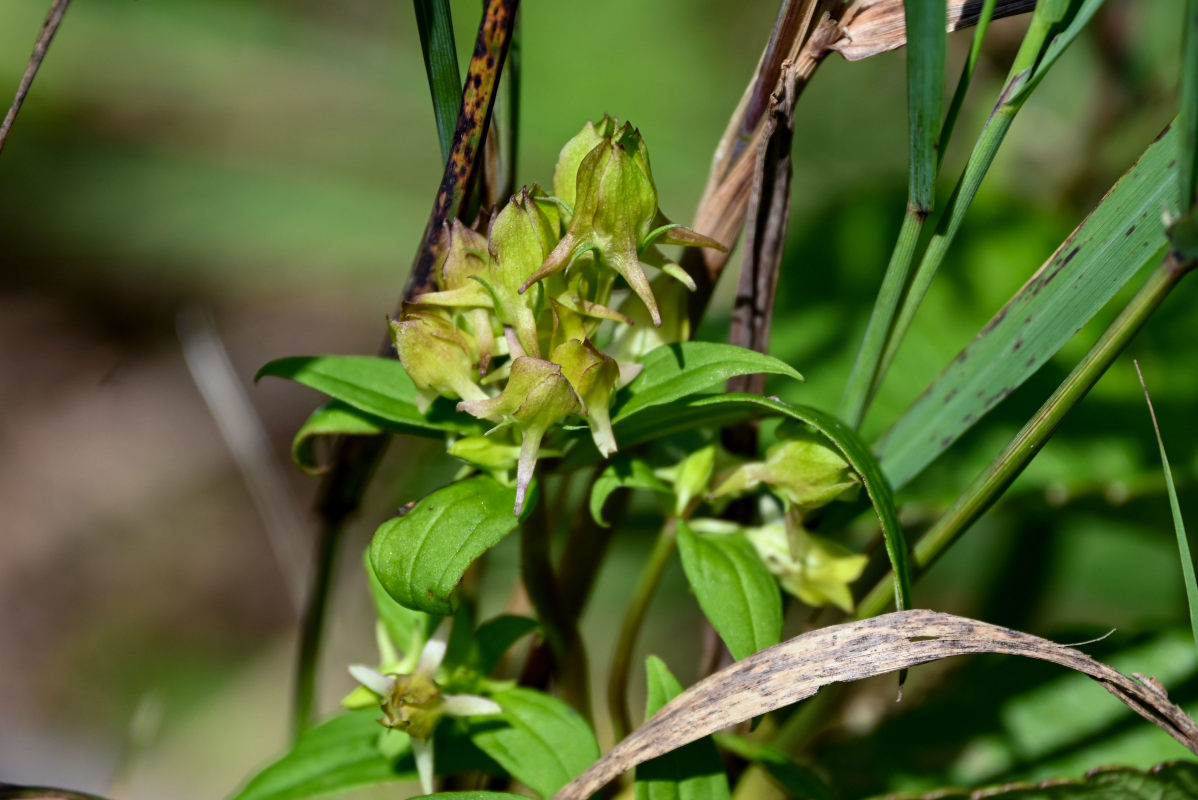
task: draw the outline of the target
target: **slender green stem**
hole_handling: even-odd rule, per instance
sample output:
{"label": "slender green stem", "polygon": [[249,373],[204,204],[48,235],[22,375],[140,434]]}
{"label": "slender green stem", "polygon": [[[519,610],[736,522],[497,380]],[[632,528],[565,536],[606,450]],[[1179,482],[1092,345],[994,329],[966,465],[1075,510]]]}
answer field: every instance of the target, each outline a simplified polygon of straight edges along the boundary
{"label": "slender green stem", "polygon": [[872,388],[876,382],[876,375],[885,343],[906,284],[916,249],[926,218],[918,209],[908,206],[863,339],[850,375],[841,404],[840,416],[851,428],[859,428],[873,395]]}
{"label": "slender green stem", "polygon": [[[927,570],[966,530],[990,508],[1030,462],[1048,440],[1066,414],[1083,399],[1181,278],[1195,265],[1191,262],[1183,264],[1171,253],[1154,272],[1086,356],[983,474],[968,487],[933,527],[922,537],[913,549],[912,572],[916,578]],[[866,618],[882,613],[891,603],[893,598],[891,578],[886,575],[871,591],[858,607],[858,618]]]}
{"label": "slender green stem", "polygon": [[929,287],[960,227],[966,212],[971,204],[1014,118],[1017,108],[999,105],[986,123],[962,175],[947,203],[946,208],[912,278],[876,369],[871,390],[876,391],[900,346]]}
{"label": "slender green stem", "polygon": [[962,67],[961,73],[942,126],[937,149],[938,167],[943,163],[944,154],[952,137],[959,114],[972,79],[988,27],[994,12],[996,0],[985,0],[984,4],[979,16],[970,50]]}
{"label": "slender green stem", "polygon": [[622,740],[631,730],[631,719],[628,707],[628,687],[634,648],[650,602],[676,546],[675,519],[671,518],[663,528],[645,565],[626,611],[613,657],[608,686],[608,705],[616,741]]}
{"label": "slender green stem", "polygon": [[[1062,5],[1058,2],[1038,6],[1013,63],[1001,94],[975,145],[964,170],[949,200],[906,291],[896,320],[889,330],[883,354],[875,370],[871,393],[877,390],[894,358],[957,232],[1015,117],[1027,96],[1023,91],[1032,77],[1038,60],[1058,19],[1056,15]],[[943,140],[939,149],[945,149]]]}

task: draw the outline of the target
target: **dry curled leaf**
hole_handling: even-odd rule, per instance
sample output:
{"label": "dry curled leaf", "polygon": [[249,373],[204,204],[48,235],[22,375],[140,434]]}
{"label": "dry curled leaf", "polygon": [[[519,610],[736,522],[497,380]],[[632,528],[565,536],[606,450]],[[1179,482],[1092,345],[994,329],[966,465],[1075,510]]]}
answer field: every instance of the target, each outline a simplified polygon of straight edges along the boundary
{"label": "dry curled leaf", "polygon": [[809,697],[828,684],[863,679],[962,654],[995,653],[1019,655],[1060,664],[1090,676],[1120,700],[1198,755],[1198,725],[1154,686],[1132,679],[1078,650],[1028,634],[968,618],[926,610],[909,610],[819,629],[761,651],[714,674],[686,690],[554,796],[554,800],[584,800],[626,770],[714,732]]}

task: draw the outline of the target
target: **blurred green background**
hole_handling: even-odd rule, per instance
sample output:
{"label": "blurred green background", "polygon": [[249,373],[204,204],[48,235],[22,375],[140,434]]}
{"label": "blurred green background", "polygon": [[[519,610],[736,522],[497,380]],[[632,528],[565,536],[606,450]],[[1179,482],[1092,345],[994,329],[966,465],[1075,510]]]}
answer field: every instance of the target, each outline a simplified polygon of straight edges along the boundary
{"label": "blurred green background", "polygon": [[[290,384],[250,381],[265,360],[305,352],[373,352],[398,296],[440,177],[440,157],[410,3],[198,0],[77,2],[69,11],[0,161],[0,781],[61,784],[133,799],[222,797],[284,746],[295,622],[284,579],[244,483],[182,360],[175,318],[183,308],[208,311],[269,435],[279,472],[304,523],[293,538],[307,542],[314,485],[289,466],[288,441],[317,398]],[[1065,638],[1119,629],[1097,652],[1149,646],[1176,698],[1196,700],[1194,648],[1176,645],[1186,609],[1155,446],[1130,359],[1123,357],[995,512],[918,587],[919,603]],[[865,429],[881,432],[1046,258],[1175,113],[1180,4],[1111,0],[1022,112]],[[650,147],[664,211],[685,222],[698,200],[712,151],[755,63],[777,7],[767,0],[620,0],[580,5],[533,0],[524,4],[520,182],[549,181],[558,147],[586,121],[607,112],[638,124]],[[810,380],[790,398],[834,409],[900,220],[905,194],[904,60],[901,51],[854,64],[830,57],[800,101],[795,142],[795,201],[772,347]],[[930,776],[965,781],[1015,775],[1036,750],[1020,734],[1017,700],[1029,686],[1061,675],[979,659],[933,694],[934,669],[913,677],[912,702],[896,710],[868,687],[811,734],[811,752],[853,795],[926,785]],[[377,520],[453,473],[427,446],[398,443],[351,536],[333,611],[321,704],[328,710],[351,685],[342,665],[373,658],[370,612],[356,560]],[[1195,278],[1172,296],[1131,348],[1152,388],[1192,529],[1198,526],[1192,489],[1198,462]],[[998,451],[1095,339],[1094,324],[907,491],[907,523],[916,531]],[[1164,738],[1119,715],[1080,745],[1067,736],[1042,747],[1075,775],[1092,753],[1145,764],[1178,754]],[[1023,26],[1014,20],[996,23],[945,171],[954,176],[992,103]],[[593,653],[605,653],[626,585],[648,543],[634,524],[621,534],[587,621]],[[693,678],[698,612],[675,575],[673,607],[656,606],[643,649],[668,655],[681,678]],[[47,8],[42,0],[8,0],[0,11],[0,90],[14,90]],[[469,53],[480,3],[454,0],[459,51]],[[875,769],[861,774],[862,737],[877,728]],[[726,284],[705,335],[724,336]],[[968,736],[954,726],[953,704],[972,709]],[[1084,687],[1079,704],[1112,703],[1096,687]],[[1148,737],[1136,750],[1109,745],[1118,735]],[[969,39],[952,37],[952,76]],[[497,553],[499,563],[515,563],[510,545]]]}

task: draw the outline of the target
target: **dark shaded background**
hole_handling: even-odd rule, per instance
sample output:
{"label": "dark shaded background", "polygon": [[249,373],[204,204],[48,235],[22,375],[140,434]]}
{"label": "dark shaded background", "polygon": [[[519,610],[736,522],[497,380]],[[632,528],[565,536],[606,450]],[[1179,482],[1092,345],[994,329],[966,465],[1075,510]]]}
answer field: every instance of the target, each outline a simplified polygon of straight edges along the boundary
{"label": "dark shaded background", "polygon": [[[278,472],[304,522],[291,536],[305,543],[314,483],[289,466],[288,440],[317,399],[305,389],[250,377],[266,359],[305,352],[373,352],[400,290],[440,175],[439,154],[410,4],[297,0],[74,3],[0,162],[0,780],[63,784],[135,799],[222,797],[283,746],[295,623],[285,584],[253,502],[182,360],[175,317],[187,307],[209,313],[269,435]],[[997,511],[920,586],[920,603],[1046,633],[1118,630],[1114,650],[1186,625],[1184,600],[1154,442],[1129,359],[1122,358]],[[1180,4],[1112,0],[1023,110],[866,428],[880,432],[1053,250],[1174,114]],[[776,8],[766,0],[555,3],[524,4],[521,181],[549,181],[558,147],[587,120],[607,112],[635,122],[646,136],[665,211],[684,221],[698,200],[713,147],[753,67]],[[905,181],[904,56],[897,52],[853,65],[830,58],[799,104],[791,240],[773,346],[810,379],[792,398],[834,409],[901,216]],[[1046,678],[980,664],[948,689],[976,703],[977,737],[947,726],[935,703],[886,725],[872,746],[887,753],[868,776],[852,765],[887,691],[863,691],[818,745],[821,760],[856,793],[920,786],[933,774],[965,781],[1019,772],[974,768],[1010,715],[1003,698]],[[329,710],[350,684],[342,665],[373,658],[368,606],[356,559],[377,519],[453,473],[430,449],[398,444],[350,541],[332,622],[322,705]],[[1153,390],[1182,492],[1191,491],[1197,462],[1194,284],[1183,284],[1132,347]],[[992,456],[1076,362],[1101,328],[1092,326],[909,490],[908,522],[917,529]],[[945,172],[954,176],[995,95],[1023,23],[996,24]],[[0,11],[0,90],[14,89],[47,8],[42,0],[9,0]],[[586,624],[600,654],[620,611],[617,600],[646,543],[633,527],[624,532]],[[697,610],[674,575],[678,624],[658,608],[645,649],[670,653],[680,625],[697,631]],[[1152,737],[1110,757],[1147,763],[1178,752]],[[479,3],[455,2],[459,49],[469,51]],[[1172,640],[1162,657],[1183,680],[1195,673],[1193,650]],[[1070,769],[1076,744],[1048,750]],[[952,38],[954,76],[968,35]],[[715,310],[708,335],[722,337],[722,311]],[[497,561],[514,564],[512,547],[499,548]],[[675,669],[694,675],[686,655]]]}

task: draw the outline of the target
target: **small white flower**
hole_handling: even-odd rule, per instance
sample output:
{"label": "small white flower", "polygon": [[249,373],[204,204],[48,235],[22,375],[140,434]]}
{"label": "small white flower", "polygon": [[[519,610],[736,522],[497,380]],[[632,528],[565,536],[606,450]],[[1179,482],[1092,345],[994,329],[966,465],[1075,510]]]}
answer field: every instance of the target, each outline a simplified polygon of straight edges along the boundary
{"label": "small white flower", "polygon": [[452,695],[442,693],[434,678],[446,652],[451,620],[447,618],[423,647],[414,672],[407,674],[383,674],[365,665],[352,665],[348,668],[352,677],[371,692],[379,696],[384,717],[379,720],[385,727],[400,729],[409,734],[413,754],[423,791],[433,793],[433,749],[432,734],[439,719],[445,715],[461,717],[502,713],[501,707],[491,699],[474,695]]}

